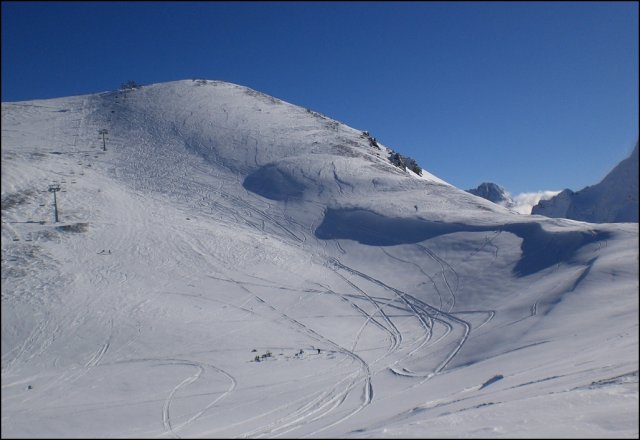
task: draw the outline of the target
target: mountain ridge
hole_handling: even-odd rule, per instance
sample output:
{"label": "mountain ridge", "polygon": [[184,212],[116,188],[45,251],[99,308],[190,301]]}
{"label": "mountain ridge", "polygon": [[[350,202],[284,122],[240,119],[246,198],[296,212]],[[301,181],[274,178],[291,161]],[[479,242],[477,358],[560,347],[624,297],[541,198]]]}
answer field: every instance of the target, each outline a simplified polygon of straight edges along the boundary
{"label": "mountain ridge", "polygon": [[532,213],[552,217],[559,217],[595,223],[622,222],[638,222],[638,142],[629,157],[625,158],[618,164],[598,183],[592,186],[588,186],[576,192],[566,188],[559,194],[548,200],[542,200],[532,208]]}

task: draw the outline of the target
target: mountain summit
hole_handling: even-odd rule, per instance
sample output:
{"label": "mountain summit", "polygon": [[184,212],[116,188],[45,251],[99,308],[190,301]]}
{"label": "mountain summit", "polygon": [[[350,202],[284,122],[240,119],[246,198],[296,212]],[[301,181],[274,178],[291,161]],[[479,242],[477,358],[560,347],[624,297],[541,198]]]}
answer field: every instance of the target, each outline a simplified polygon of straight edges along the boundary
{"label": "mountain summit", "polygon": [[249,88],[220,81],[186,80],[66,98],[2,103],[2,437],[304,437],[315,438],[500,436],[573,437],[637,436],[638,362],[638,224],[596,224],[521,215],[450,185],[374,139],[375,127],[353,128],[310,109],[301,108]]}
{"label": "mountain summit", "polygon": [[502,206],[509,208],[513,206],[514,202],[504,188],[492,182],[482,182],[477,188],[465,190],[468,192]]}

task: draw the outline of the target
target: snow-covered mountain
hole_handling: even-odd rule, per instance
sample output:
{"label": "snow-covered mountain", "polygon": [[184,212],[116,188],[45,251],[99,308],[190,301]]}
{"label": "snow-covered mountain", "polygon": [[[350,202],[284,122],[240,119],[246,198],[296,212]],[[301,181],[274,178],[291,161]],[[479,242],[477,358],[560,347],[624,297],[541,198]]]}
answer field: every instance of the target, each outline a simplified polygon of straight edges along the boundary
{"label": "snow-covered mountain", "polygon": [[532,208],[532,214],[538,214],[550,217],[560,217],[596,223],[621,222],[638,222],[638,214],[639,210],[638,197],[639,190],[638,185],[639,176],[638,167],[638,143],[630,156],[622,161],[598,184],[584,188],[576,193],[567,188],[550,200],[542,200]]}
{"label": "snow-covered mountain", "polygon": [[[593,224],[536,216],[524,217],[452,186],[423,169],[421,176],[390,163],[391,150],[365,133],[320,114],[237,85],[217,81],[187,80],[84,96],[2,104],[2,437],[362,437],[565,436],[638,437],[638,224]],[[54,223],[52,184],[61,185],[56,194],[60,223]]]}
{"label": "snow-covered mountain", "polygon": [[560,191],[542,191],[521,193],[513,196],[501,186],[491,182],[484,182],[474,189],[468,189],[467,192],[483,198],[506,208],[515,213],[524,214],[531,214],[532,207],[539,203],[540,200],[545,200],[557,195]]}
{"label": "snow-covered mountain", "polygon": [[465,190],[468,192],[505,207],[512,207],[514,203],[507,191],[502,187],[492,182],[483,182],[477,188]]}

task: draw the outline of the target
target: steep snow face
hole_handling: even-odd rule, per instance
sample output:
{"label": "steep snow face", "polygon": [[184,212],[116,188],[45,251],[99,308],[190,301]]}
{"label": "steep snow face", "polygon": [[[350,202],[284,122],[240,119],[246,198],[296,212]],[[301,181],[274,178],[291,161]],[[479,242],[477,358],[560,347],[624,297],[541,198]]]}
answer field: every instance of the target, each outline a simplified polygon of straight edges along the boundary
{"label": "steep snow face", "polygon": [[584,221],[599,223],[614,222],[638,222],[638,181],[639,177],[638,166],[638,144],[636,144],[632,154],[621,162],[599,183],[576,192],[567,189],[550,200],[542,200],[532,210],[532,214],[538,214],[553,217],[561,217]]}
{"label": "steep snow face", "polygon": [[[454,187],[423,169],[421,176],[391,165],[387,146],[372,144],[366,134],[319,114],[242,87],[218,81],[188,80],[147,86],[133,90],[67,98],[2,104],[2,435],[8,437],[280,437],[571,436],[638,436],[638,224],[592,224],[533,216],[524,218]],[[50,183],[62,187],[56,195],[60,222],[55,224]],[[108,130],[104,145],[99,130]]]}

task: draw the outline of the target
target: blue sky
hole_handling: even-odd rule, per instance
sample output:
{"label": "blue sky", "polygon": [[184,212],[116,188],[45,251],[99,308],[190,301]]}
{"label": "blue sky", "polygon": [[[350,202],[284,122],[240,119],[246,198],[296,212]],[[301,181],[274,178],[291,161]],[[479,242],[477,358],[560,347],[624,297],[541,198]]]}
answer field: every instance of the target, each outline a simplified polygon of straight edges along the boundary
{"label": "blue sky", "polygon": [[110,2],[2,2],[2,102],[87,94],[116,89],[128,79],[144,84],[200,77],[223,80],[251,87],[289,102],[319,111],[358,129],[369,130],[379,141],[403,154],[414,157],[423,168],[465,190],[486,181],[496,182],[512,193],[569,188],[576,190],[598,182],[621,160],[629,155],[638,138],[638,2]]}

